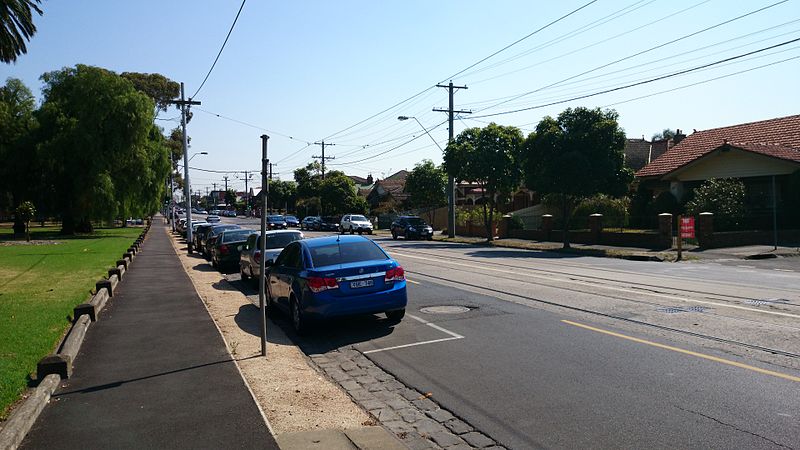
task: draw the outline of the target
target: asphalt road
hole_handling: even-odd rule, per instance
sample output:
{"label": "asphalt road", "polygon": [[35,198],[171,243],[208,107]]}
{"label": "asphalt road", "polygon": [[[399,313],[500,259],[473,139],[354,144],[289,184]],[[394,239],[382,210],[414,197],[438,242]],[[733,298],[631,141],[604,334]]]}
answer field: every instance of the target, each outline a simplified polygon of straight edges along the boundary
{"label": "asphalt road", "polygon": [[404,266],[409,280],[409,303],[407,319],[393,328],[378,316],[331,322],[298,342],[309,355],[352,345],[406,384],[431,395],[440,404],[509,448],[659,448],[800,448],[800,274],[751,260],[738,266],[704,262],[648,263],[441,243],[374,238]]}

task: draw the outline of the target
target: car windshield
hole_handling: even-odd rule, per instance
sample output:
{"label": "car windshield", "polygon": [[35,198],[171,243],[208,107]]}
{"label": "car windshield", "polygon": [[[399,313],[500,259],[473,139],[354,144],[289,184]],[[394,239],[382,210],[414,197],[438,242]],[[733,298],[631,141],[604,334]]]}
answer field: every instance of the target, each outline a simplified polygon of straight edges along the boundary
{"label": "car windshield", "polygon": [[421,218],[417,217],[412,217],[406,219],[410,226],[411,225],[417,225],[421,226],[426,224]]}
{"label": "car windshield", "polygon": [[237,242],[241,242],[247,240],[248,236],[255,231],[247,229],[243,229],[241,230],[235,230],[227,231],[222,234],[222,243]]}
{"label": "car windshield", "polygon": [[385,253],[375,244],[371,241],[361,241],[357,242],[345,242],[310,248],[312,260],[315,267],[352,263],[361,261],[382,260],[388,259]]}
{"label": "car windshield", "polygon": [[285,219],[288,220],[292,220],[297,221],[298,219],[294,216],[285,216]]}
{"label": "car windshield", "polygon": [[268,216],[268,221],[271,222],[279,222],[284,221],[284,217],[280,215],[275,215],[271,216]]}
{"label": "car windshield", "polygon": [[352,216],[351,217],[351,221],[365,222],[368,221],[364,216],[360,215],[354,215]]}
{"label": "car windshield", "polygon": [[[267,235],[266,248],[271,249],[282,248],[288,245],[290,243],[302,239],[302,234],[298,232],[294,232],[290,233],[283,233],[269,234]],[[260,248],[261,243],[260,238],[256,246]]]}

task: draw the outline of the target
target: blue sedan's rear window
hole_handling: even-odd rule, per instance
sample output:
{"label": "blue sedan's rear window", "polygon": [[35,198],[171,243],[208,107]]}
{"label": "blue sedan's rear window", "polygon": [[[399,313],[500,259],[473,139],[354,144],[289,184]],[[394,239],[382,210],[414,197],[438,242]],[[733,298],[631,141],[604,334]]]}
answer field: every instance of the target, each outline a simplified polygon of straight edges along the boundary
{"label": "blue sedan's rear window", "polygon": [[310,248],[312,260],[315,267],[352,263],[361,261],[380,260],[389,259],[386,255],[377,245],[370,241],[342,243]]}

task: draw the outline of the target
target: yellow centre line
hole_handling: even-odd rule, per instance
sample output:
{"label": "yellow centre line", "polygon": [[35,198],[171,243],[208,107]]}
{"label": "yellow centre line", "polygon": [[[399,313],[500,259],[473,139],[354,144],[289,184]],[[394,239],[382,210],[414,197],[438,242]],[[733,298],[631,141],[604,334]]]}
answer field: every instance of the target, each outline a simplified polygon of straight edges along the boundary
{"label": "yellow centre line", "polygon": [[566,320],[562,320],[562,322],[571,325],[600,333],[639,343],[656,347],[716,362],[780,378],[796,382],[800,382],[800,377],[794,376],[772,371],[749,365],[713,356],[695,352],[633,337],[602,329]]}
{"label": "yellow centre line", "polygon": [[407,278],[406,277],[406,281],[412,283],[412,284],[416,284],[419,285],[420,283],[409,279]]}

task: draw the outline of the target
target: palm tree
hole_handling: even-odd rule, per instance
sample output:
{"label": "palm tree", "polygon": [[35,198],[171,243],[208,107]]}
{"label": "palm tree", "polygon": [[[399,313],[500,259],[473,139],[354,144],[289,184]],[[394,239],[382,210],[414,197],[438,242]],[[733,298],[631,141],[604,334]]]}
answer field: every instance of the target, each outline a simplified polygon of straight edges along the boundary
{"label": "palm tree", "polygon": [[32,10],[42,16],[42,11],[38,6],[42,0],[0,0],[0,61],[7,63],[15,62],[18,55],[27,53],[26,42],[36,33],[36,28],[33,22]]}

